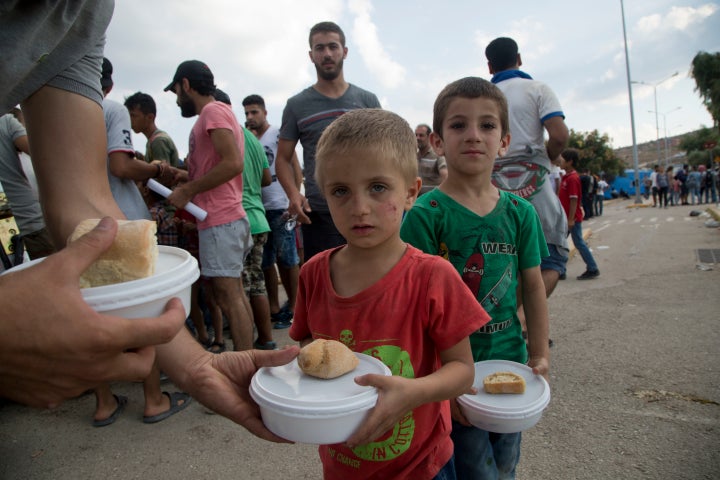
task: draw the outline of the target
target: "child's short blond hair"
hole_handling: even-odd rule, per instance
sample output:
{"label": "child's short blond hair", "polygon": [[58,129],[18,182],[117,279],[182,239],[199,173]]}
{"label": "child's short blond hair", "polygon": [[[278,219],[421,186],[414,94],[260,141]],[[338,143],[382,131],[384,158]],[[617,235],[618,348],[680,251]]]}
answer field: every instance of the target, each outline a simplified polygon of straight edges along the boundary
{"label": "child's short blond hair", "polygon": [[318,143],[316,153],[315,180],[323,191],[323,167],[334,158],[352,152],[362,151],[369,156],[374,155],[385,159],[396,167],[409,184],[416,180],[418,174],[416,153],[417,143],[414,132],[408,123],[398,115],[389,111],[380,109],[358,109],[346,113],[331,123],[324,131]]}
{"label": "child's short blond hair", "polygon": [[443,123],[448,111],[449,105],[452,100],[457,97],[470,99],[479,98],[487,98],[495,102],[498,107],[501,126],[501,135],[504,136],[509,133],[509,121],[508,106],[506,98],[500,89],[490,82],[478,77],[466,77],[448,84],[439,94],[434,104],[433,115],[433,128],[437,135],[443,138]]}

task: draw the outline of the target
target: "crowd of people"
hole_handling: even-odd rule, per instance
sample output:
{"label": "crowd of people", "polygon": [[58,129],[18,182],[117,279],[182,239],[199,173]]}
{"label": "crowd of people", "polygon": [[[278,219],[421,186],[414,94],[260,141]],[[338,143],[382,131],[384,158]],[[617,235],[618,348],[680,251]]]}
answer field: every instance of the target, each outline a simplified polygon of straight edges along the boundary
{"label": "crowd of people", "polygon": [[720,173],[717,167],[713,168],[709,165],[684,165],[677,167],[670,165],[664,169],[659,165],[655,165],[652,172],[645,177],[645,186],[646,198],[652,197],[653,207],[662,208],[667,208],[668,206],[687,205],[716,204],[720,198],[718,194],[720,190]]}
{"label": "crowd of people", "polygon": [[[0,109],[20,103],[27,120],[27,145],[39,179],[40,195],[34,201],[47,226],[31,225],[27,231],[44,230],[57,251],[36,266],[0,277],[3,296],[0,324],[0,396],[46,408],[93,388],[98,402],[92,425],[110,426],[122,412],[128,399],[112,393],[110,382],[143,380],[145,397],[144,423],[156,423],[181,411],[194,399],[268,441],[285,441],[266,429],[248,393],[250,379],[259,367],[287,364],[299,353],[296,345],[278,351],[272,329],[290,328],[289,335],[302,346],[317,338],[344,340],[348,348],[376,356],[390,367],[394,376],[364,375],[355,380],[380,391],[378,403],[360,428],[342,445],[319,447],[325,478],[514,478],[520,455],[521,433],[495,433],[472,426],[462,414],[455,398],[471,390],[475,362],[499,358],[529,365],[534,373],[549,378],[550,354],[548,298],[565,275],[570,234],[588,269],[578,280],[597,278],[600,270],[582,238],[583,203],[586,215],[602,215],[603,179],[583,183],[577,174],[579,153],[567,147],[569,133],[562,108],[552,89],[523,71],[517,43],[506,36],[493,40],[485,50],[492,81],[466,76],[442,89],[433,106],[432,123],[412,127],[398,115],[381,109],[377,95],[345,81],[343,65],[348,55],[344,31],[334,22],[319,22],[308,32],[309,55],[316,69],[316,82],[287,101],[279,127],[269,124],[263,97],[254,93],[243,98],[244,123],[237,120],[227,94],[217,89],[210,66],[196,59],[180,63],[165,91],[175,95],[181,116],[194,119],[187,158],[179,159],[173,138],[157,127],[157,111],[153,97],[139,91],[120,104],[105,98],[113,87],[113,64],[103,56],[104,32],[112,14],[113,2],[41,2],[0,19],[2,46],[41,35],[50,48],[43,62],[17,60],[18,75],[2,77]],[[198,259],[202,279],[193,287],[190,313],[173,299],[159,318],[127,320],[94,313],[79,296],[78,277],[111,243],[117,228],[114,218],[156,220],[159,243],[184,248]],[[102,218],[95,230],[66,247],[63,241],[84,218]],[[145,184],[152,178],[173,189],[167,198],[156,196]],[[130,140],[130,129],[147,137],[144,154],[136,151]],[[182,391],[162,392],[160,373],[165,372]],[[195,219],[183,209],[191,201],[207,212],[207,218]],[[289,300],[280,306],[278,289],[281,282]],[[304,149],[302,168],[294,150],[299,141]],[[226,324],[234,351],[228,351],[224,335]],[[555,178],[559,166],[567,173]]]}

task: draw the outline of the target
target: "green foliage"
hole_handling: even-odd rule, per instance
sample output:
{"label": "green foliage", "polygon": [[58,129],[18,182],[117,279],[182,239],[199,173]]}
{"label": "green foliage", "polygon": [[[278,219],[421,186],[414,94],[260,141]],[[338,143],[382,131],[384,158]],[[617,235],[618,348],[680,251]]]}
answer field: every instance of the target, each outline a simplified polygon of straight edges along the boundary
{"label": "green foliage", "polygon": [[696,85],[695,89],[700,95],[708,111],[712,117],[716,127],[720,124],[720,52],[711,53],[705,52],[699,52],[692,60],[691,76],[695,79]]}
{"label": "green foliage", "polygon": [[[691,165],[708,164],[711,157],[714,158],[720,156],[720,135],[717,130],[704,127],[701,129],[684,136],[680,142],[679,147],[687,153],[687,162]],[[706,145],[713,142],[717,145],[708,152]]]}
{"label": "green foliage", "polygon": [[610,140],[607,134],[601,134],[596,130],[589,132],[577,132],[571,129],[568,147],[578,149],[580,157],[580,169],[588,168],[593,173],[597,174],[604,173],[607,179],[612,179],[617,175],[621,175],[625,168],[625,166],[621,159],[616,156],[610,144]]}
{"label": "green foliage", "polygon": [[696,150],[688,154],[687,158],[687,162],[690,166],[695,165],[707,164],[709,159],[708,153]]}

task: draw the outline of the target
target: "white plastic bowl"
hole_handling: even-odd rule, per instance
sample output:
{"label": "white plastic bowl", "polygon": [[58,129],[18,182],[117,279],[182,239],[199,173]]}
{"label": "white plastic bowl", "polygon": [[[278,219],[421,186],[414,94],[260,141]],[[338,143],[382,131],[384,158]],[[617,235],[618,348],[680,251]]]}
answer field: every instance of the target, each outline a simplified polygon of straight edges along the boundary
{"label": "white plastic bowl", "polygon": [[[162,313],[168,301],[174,297],[180,298],[187,314],[190,310],[191,285],[199,278],[199,271],[197,261],[185,250],[178,248],[160,245],[154,274],[146,278],[110,285],[81,289],[83,298],[96,312],[128,318],[155,317]],[[39,259],[30,262],[24,263],[8,271],[7,273],[15,272],[33,266],[44,259]]]}
{"label": "white plastic bowl", "polygon": [[360,353],[355,353],[359,360],[359,364],[355,370],[335,379],[320,379],[304,374],[300,369],[295,360],[283,366],[260,368],[251,381],[250,394],[259,406],[263,422],[270,431],[283,438],[296,442],[314,444],[334,444],[346,441],[362,423],[377,401],[377,390],[373,387],[358,386],[354,381],[355,377],[369,373],[373,373],[387,376],[391,375],[389,368],[376,358]]}
{"label": "white plastic bowl", "polygon": [[[532,374],[532,369],[525,365],[514,362],[502,360],[489,360],[475,363],[475,377],[473,385],[478,391],[477,395],[465,394],[458,398],[458,403],[463,413],[469,422],[475,426],[487,431],[499,433],[512,433],[524,431],[534,426],[540,419],[550,400],[550,389],[546,380],[541,376]],[[526,389],[524,394],[487,394],[483,388],[483,380],[486,376],[499,371],[509,371],[523,376],[526,382]]]}

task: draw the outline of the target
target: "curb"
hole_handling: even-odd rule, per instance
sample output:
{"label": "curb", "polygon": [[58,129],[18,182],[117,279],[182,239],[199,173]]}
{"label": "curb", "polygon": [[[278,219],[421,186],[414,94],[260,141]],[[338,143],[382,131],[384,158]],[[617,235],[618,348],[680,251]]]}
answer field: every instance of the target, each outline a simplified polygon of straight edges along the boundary
{"label": "curb", "polygon": [[715,220],[720,222],[720,209],[717,207],[708,207],[706,210],[707,213],[715,219]]}

